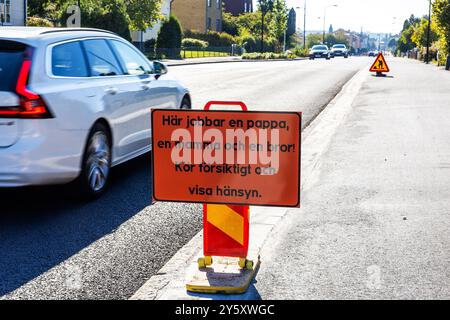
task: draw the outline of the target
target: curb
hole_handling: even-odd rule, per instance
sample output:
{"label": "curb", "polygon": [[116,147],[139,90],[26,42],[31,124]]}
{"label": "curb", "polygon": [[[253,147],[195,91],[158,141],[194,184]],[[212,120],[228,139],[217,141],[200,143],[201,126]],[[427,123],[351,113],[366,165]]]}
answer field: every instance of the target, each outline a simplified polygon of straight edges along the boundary
{"label": "curb", "polygon": [[[184,66],[197,65],[210,64],[229,63],[240,62],[244,62],[244,60],[243,60],[239,58],[235,59],[225,60],[212,61],[208,61],[194,62],[196,61],[184,63],[180,62],[174,62],[172,63],[170,62],[165,65],[170,66]],[[161,62],[165,63],[164,61]],[[182,61],[184,60],[179,60]]]}
{"label": "curb", "polygon": [[[194,65],[213,64],[225,63],[246,62],[270,62],[291,61],[298,61],[307,60],[307,58],[285,59],[263,59],[259,60],[253,59],[244,59],[238,58],[236,59],[225,60],[213,61],[191,62],[185,63],[181,63],[176,62],[172,63],[167,63],[166,65],[170,67],[177,66],[187,66]],[[164,61],[161,62],[165,63]]]}
{"label": "curb", "polygon": [[[254,281],[246,293],[238,295],[216,295],[188,293],[185,287],[187,275],[191,273],[193,269],[197,268],[197,257],[202,255],[203,231],[200,231],[193,239],[172,257],[160,271],[153,276],[129,299],[132,300],[257,300],[261,299],[254,285]],[[302,190],[307,190],[315,181],[320,173],[321,161],[321,155],[326,152],[334,134],[352,109],[352,103],[368,76],[367,70],[363,69],[353,76],[344,86],[340,92],[302,133],[302,149],[304,149],[302,156]],[[301,209],[283,208],[251,207],[250,245],[249,252],[257,250],[261,252],[262,267],[264,263],[265,252],[270,252],[279,237],[284,235],[293,216],[301,213]]]}

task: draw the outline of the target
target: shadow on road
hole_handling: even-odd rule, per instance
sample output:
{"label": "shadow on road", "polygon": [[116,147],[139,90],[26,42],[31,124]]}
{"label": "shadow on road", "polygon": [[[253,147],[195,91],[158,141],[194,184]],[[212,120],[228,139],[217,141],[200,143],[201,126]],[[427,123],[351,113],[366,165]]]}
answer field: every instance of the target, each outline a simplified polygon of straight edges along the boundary
{"label": "shadow on road", "polygon": [[151,190],[150,179],[150,155],[148,154],[113,169],[110,188],[101,199],[91,202],[82,202],[75,194],[73,186],[57,186],[0,190],[0,296],[7,294],[52,268],[117,228],[144,208],[150,205]]}

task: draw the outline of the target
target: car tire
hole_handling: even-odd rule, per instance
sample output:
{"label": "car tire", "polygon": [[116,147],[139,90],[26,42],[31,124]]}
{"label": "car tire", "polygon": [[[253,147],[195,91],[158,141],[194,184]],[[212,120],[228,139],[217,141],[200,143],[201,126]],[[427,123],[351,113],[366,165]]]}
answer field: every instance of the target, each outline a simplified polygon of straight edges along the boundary
{"label": "car tire", "polygon": [[326,60],[330,60],[331,59],[328,55],[328,57],[326,57]]}
{"label": "car tire", "polygon": [[189,98],[186,96],[185,96],[182,101],[181,106],[180,104],[180,109],[185,110],[191,110],[192,108],[191,102]]}
{"label": "car tire", "polygon": [[82,162],[81,173],[78,179],[78,183],[81,190],[82,197],[89,200],[99,198],[105,191],[108,185],[111,166],[111,138],[108,130],[105,125],[97,122],[92,129],[87,140],[86,148],[84,154]]}
{"label": "car tire", "polygon": [[347,59],[348,57],[348,55],[345,55],[344,58]]}

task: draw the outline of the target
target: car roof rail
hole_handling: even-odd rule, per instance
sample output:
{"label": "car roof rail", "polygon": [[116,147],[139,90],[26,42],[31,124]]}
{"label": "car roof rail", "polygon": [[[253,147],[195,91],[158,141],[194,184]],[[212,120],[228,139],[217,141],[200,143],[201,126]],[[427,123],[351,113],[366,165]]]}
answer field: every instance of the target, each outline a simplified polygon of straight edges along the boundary
{"label": "car roof rail", "polygon": [[56,29],[48,30],[44,31],[40,33],[41,35],[46,34],[56,33],[61,32],[72,32],[76,31],[81,32],[85,31],[86,32],[92,32],[107,33],[115,35],[117,35],[117,34],[111,31],[93,28],[54,28]]}

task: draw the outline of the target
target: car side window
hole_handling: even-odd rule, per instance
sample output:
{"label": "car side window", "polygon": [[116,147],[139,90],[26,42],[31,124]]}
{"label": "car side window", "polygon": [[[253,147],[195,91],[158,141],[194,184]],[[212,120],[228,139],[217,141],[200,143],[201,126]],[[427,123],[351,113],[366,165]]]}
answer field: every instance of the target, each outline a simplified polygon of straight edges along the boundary
{"label": "car side window", "polygon": [[80,42],[76,41],[54,46],[52,50],[52,73],[54,76],[73,77],[88,77],[88,70],[82,49]]}
{"label": "car side window", "polygon": [[132,48],[128,45],[120,41],[112,40],[111,43],[114,48],[118,54],[119,58],[121,59],[127,74],[132,75],[138,75],[151,74],[154,72],[150,66],[149,62],[140,55],[136,50]]}
{"label": "car side window", "polygon": [[113,76],[122,74],[119,63],[115,57],[106,40],[100,39],[96,39],[94,40],[87,40],[83,41],[83,43],[88,60],[90,68],[91,76]]}

